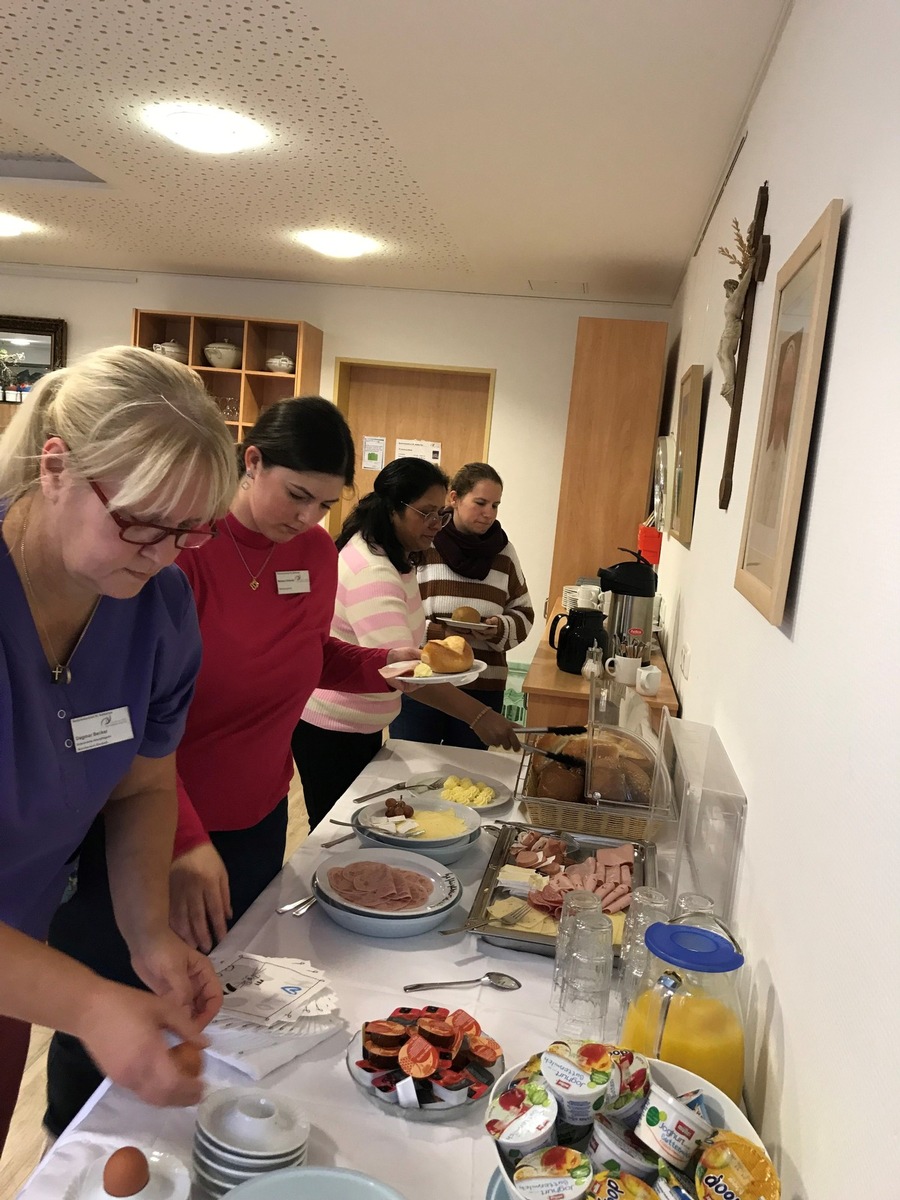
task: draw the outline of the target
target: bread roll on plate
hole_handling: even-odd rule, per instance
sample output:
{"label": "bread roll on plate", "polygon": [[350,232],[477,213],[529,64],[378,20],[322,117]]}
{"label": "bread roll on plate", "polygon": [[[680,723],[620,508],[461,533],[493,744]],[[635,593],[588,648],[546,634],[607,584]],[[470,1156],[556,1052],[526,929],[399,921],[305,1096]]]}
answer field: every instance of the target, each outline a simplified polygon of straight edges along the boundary
{"label": "bread roll on plate", "polygon": [[431,668],[434,674],[453,674],[470,670],[474,661],[474,655],[471,647],[462,636],[454,635],[442,640],[427,641],[422,650],[421,661]]}
{"label": "bread roll on plate", "polygon": [[451,620],[465,623],[478,624],[482,623],[482,618],[480,613],[471,606],[460,606],[454,610],[451,616]]}

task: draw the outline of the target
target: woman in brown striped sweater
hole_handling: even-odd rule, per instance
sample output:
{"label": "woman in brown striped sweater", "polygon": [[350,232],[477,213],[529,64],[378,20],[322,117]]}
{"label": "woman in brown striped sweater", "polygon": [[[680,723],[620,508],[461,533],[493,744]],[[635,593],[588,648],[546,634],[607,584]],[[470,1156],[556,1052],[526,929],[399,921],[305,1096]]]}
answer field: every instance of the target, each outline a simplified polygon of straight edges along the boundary
{"label": "woman in brown striped sweater", "polygon": [[[534,612],[518,556],[496,517],[504,488],[499,474],[486,463],[470,463],[461,468],[452,479],[448,499],[453,511],[453,520],[435,536],[432,548],[426,552],[417,573],[420,593],[429,622],[426,637],[432,639],[463,631],[444,626],[439,618],[449,618],[456,609],[465,606],[476,609],[489,632],[465,634],[477,658],[489,664],[474,686],[464,690],[497,713],[502,710],[507,674],[506,652],[525,640],[533,625]],[[401,713],[390,726],[391,737],[438,744],[483,748],[483,743],[464,722],[403,697]]]}

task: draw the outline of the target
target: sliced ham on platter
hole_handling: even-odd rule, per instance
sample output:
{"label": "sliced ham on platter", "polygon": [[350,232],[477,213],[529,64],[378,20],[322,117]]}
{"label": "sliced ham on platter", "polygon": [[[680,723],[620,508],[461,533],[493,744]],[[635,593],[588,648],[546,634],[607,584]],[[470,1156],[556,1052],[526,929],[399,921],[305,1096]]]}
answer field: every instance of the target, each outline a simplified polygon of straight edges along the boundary
{"label": "sliced ham on platter", "polygon": [[383,862],[369,861],[358,861],[343,867],[331,868],[327,874],[329,883],[339,897],[349,904],[376,911],[389,912],[418,908],[427,903],[432,893],[433,887],[431,881],[417,872],[395,867]]}

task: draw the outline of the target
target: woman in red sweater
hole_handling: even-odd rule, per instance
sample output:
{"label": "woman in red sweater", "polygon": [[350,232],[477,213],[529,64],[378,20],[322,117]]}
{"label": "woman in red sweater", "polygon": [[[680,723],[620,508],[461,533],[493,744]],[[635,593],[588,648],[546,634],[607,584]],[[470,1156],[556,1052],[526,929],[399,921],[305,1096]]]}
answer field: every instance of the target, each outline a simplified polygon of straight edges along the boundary
{"label": "woman in red sweater", "polygon": [[[336,407],[321,397],[285,400],[265,411],[248,436],[241,453],[241,483],[217,539],[177,560],[190,582],[199,615],[203,659],[184,735],[177,752],[179,818],[171,876],[171,924],[188,943],[208,952],[281,869],[285,849],[288,789],[292,775],[291,736],[314,687],[364,693],[390,690],[378,671],[387,663],[420,657],[418,648],[372,649],[347,644],[329,636],[337,584],[338,556],[333,540],[318,523],[353,481],[355,452],[349,428]],[[56,912],[49,942],[108,977],[140,987],[111,913],[101,818],[81,848],[77,892]],[[57,1035],[48,1057],[48,1129],[59,1135],[102,1078],[77,1040]]]}

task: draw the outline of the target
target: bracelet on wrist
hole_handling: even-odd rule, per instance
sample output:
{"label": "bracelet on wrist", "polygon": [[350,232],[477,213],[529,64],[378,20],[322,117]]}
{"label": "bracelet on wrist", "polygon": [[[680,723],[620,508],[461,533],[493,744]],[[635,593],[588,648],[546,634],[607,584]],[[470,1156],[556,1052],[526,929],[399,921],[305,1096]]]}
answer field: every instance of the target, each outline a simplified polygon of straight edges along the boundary
{"label": "bracelet on wrist", "polygon": [[484,705],[481,710],[469,724],[469,728],[473,730],[475,726],[486,713],[492,711],[489,705]]}

